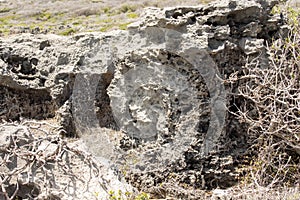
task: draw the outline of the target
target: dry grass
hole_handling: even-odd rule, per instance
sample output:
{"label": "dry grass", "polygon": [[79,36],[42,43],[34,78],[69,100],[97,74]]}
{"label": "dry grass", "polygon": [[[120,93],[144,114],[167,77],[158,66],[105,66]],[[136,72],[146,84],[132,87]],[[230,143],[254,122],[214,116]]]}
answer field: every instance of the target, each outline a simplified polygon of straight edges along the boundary
{"label": "dry grass", "polygon": [[160,0],[153,1],[145,0],[133,0],[129,1],[123,0],[74,0],[52,1],[35,0],[27,1],[11,0],[0,3],[0,22],[4,21],[5,23],[0,24],[0,36],[5,36],[24,32],[37,33],[52,33],[64,35],[69,35],[80,32],[98,31],[109,31],[115,29],[124,29],[126,28],[125,24],[136,22],[144,7],[156,7],[185,6],[194,6],[203,3],[207,3],[212,0],[192,0],[188,1],[180,0],[168,0],[164,1]]}
{"label": "dry grass", "polygon": [[[75,167],[71,167],[68,159],[65,155],[72,154],[74,159],[78,159],[76,164],[82,163],[90,168],[93,175],[98,177],[101,166],[100,167],[91,155],[77,148],[72,147],[64,140],[57,136],[57,131],[60,127],[52,124],[47,121],[25,121],[19,124],[13,123],[2,122],[0,126],[0,131],[2,135],[0,138],[1,142],[0,147],[0,199],[5,199],[9,200],[26,198],[31,199],[42,196],[47,197],[51,197],[53,190],[59,189],[55,186],[57,180],[53,178],[58,172],[66,180],[70,182],[77,180],[82,182],[88,185],[89,181],[85,179],[76,171]],[[62,188],[58,191],[63,193]]]}

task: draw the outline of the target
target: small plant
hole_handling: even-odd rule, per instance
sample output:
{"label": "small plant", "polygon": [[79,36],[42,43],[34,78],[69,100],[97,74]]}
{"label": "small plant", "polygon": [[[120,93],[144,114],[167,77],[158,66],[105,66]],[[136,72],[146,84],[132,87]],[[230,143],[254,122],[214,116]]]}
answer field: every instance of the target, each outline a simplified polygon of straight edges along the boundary
{"label": "small plant", "polygon": [[51,17],[52,19],[52,14],[48,12],[40,12],[42,13],[38,13],[33,16],[38,20],[45,21],[46,21],[50,19]]}
{"label": "small plant", "polygon": [[11,31],[7,28],[0,28],[0,35],[3,36],[8,36],[10,32]]}
{"label": "small plant", "polygon": [[109,7],[104,7],[103,10],[104,13],[107,14],[111,11],[111,8]]}
{"label": "small plant", "polygon": [[4,13],[8,12],[12,10],[13,9],[5,7],[0,9],[0,13]]}
{"label": "small plant", "polygon": [[103,25],[100,29],[101,32],[106,32],[112,29],[115,25],[113,24],[107,24]]}
{"label": "small plant", "polygon": [[[144,192],[138,193],[140,194],[135,195],[130,192],[126,191],[124,194],[121,190],[119,190],[116,192],[112,190],[111,189],[108,193],[109,195],[108,200],[150,200],[150,195]],[[96,196],[100,195],[97,192]]]}
{"label": "small plant", "polygon": [[65,36],[66,36],[76,33],[76,30],[73,28],[69,28],[65,30],[64,30],[58,34]]}
{"label": "small plant", "polygon": [[129,18],[133,18],[131,19],[137,18],[140,16],[136,13],[132,12],[133,13],[128,13],[127,16]]}
{"label": "small plant", "polygon": [[119,190],[116,192],[111,190],[107,193],[109,194],[109,199],[107,200],[127,200],[131,199],[132,193],[127,191],[124,193],[120,190]]}
{"label": "small plant", "polygon": [[128,25],[132,23],[130,22],[128,23],[120,24],[119,27],[121,30],[126,30]]}
{"label": "small plant", "polygon": [[296,9],[292,8],[288,8],[287,11],[287,13],[289,21],[288,21],[290,25],[296,28],[300,27],[299,26],[299,21],[300,11]]}
{"label": "small plant", "polygon": [[112,191],[112,190],[108,192],[109,194],[109,200],[121,200],[122,199],[121,195],[121,191],[120,189],[116,195],[115,191]]}
{"label": "small plant", "polygon": [[16,19],[17,17],[18,16],[9,15],[7,16],[0,17],[0,22],[3,24],[7,24],[5,25],[11,24],[11,21]]}
{"label": "small plant", "polygon": [[137,8],[135,6],[124,4],[126,5],[122,5],[120,9],[119,8],[120,13],[135,12]]}
{"label": "small plant", "polygon": [[135,200],[149,200],[150,198],[149,194],[145,193],[146,192],[141,192],[141,193],[137,195],[134,199]]}

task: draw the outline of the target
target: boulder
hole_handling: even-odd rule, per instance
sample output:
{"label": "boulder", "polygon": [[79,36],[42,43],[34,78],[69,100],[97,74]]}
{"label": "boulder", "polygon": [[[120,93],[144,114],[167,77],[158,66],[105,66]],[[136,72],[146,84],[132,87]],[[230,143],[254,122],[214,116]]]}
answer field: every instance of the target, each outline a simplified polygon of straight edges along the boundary
{"label": "boulder", "polygon": [[[279,15],[273,15],[269,12],[278,1],[270,0],[251,0],[247,1],[224,0],[197,7],[148,8],[138,22],[130,25],[127,31],[114,31],[106,33],[83,33],[67,37],[52,35],[41,35],[23,34],[0,39],[0,120],[21,123],[26,119],[43,121],[51,119],[58,129],[54,131],[59,137],[59,142],[54,143],[45,139],[36,146],[36,150],[42,152],[47,157],[54,154],[63,138],[76,137],[78,141],[64,146],[66,154],[51,166],[51,162],[45,161],[55,181],[45,187],[41,185],[41,178],[45,172],[34,168],[37,178],[29,182],[37,197],[44,198],[48,195],[63,199],[74,198],[94,198],[94,194],[107,197],[107,191],[128,191],[132,192],[134,188],[151,193],[154,197],[161,198],[168,196],[184,199],[200,199],[202,189],[228,188],[237,183],[238,173],[235,169],[247,146],[243,128],[226,110],[234,101],[230,94],[232,89],[222,81],[242,68],[248,59],[258,58],[262,65],[268,65],[268,60],[265,44],[278,36],[284,22]],[[102,168],[101,176],[96,176],[88,171],[92,168],[83,158],[84,152],[88,152]],[[82,179],[72,180],[63,166]],[[1,137],[6,138],[15,132],[11,129],[8,135],[7,129]],[[15,189],[16,182],[9,185],[10,190]],[[70,145],[83,150],[76,152]],[[20,185],[29,183],[20,179]],[[37,141],[36,136],[32,136],[30,140]],[[1,147],[8,142],[5,138]]]}

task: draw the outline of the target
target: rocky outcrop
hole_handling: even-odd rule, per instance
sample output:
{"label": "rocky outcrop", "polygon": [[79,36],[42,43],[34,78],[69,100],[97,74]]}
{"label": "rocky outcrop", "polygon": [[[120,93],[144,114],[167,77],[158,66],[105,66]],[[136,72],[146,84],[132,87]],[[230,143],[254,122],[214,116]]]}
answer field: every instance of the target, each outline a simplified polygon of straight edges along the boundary
{"label": "rocky outcrop", "polygon": [[49,128],[50,124],[44,122],[26,121],[19,125],[13,124],[2,124],[0,128],[1,133],[0,138],[0,153],[2,161],[0,170],[2,174],[1,180],[2,188],[0,195],[1,199],[15,198],[30,199],[91,199],[96,198],[99,194],[103,197],[107,197],[107,190],[122,190],[132,192],[132,187],[120,181],[112,170],[102,165],[87,153],[87,147],[83,144],[81,140],[67,143],[52,132]]}
{"label": "rocky outcrop", "polygon": [[[84,33],[69,37],[63,37],[52,35],[36,35],[24,34],[0,40],[0,118],[4,121],[11,121],[22,124],[25,120],[34,120],[40,122],[51,120],[59,128],[51,133],[66,137],[75,137],[87,146],[87,149],[107,171],[112,171],[125,178],[132,186],[161,198],[169,196],[185,199],[199,199],[202,194],[200,189],[227,188],[237,183],[238,173],[235,169],[247,148],[247,142],[241,126],[226,110],[234,103],[240,103],[229,95],[233,89],[222,81],[232,74],[240,72],[247,59],[259,58],[261,67],[268,63],[265,44],[284,33],[284,19],[278,15],[269,14],[276,1],[259,0],[241,1],[217,1],[206,6],[168,8],[164,9],[148,8],[139,22],[130,25],[128,31],[116,31],[103,34],[97,33]],[[63,190],[63,179],[57,178],[57,186],[48,185],[50,191]],[[28,181],[37,186],[42,176],[36,176],[36,180]],[[53,176],[60,176],[59,166]],[[5,158],[6,152],[1,150],[1,158]],[[86,191],[89,195],[94,197],[91,191]],[[124,182],[120,189],[126,189]],[[38,143],[38,148],[46,144]],[[34,136],[30,136],[31,140],[35,141]],[[110,179],[117,179],[115,175]]]}

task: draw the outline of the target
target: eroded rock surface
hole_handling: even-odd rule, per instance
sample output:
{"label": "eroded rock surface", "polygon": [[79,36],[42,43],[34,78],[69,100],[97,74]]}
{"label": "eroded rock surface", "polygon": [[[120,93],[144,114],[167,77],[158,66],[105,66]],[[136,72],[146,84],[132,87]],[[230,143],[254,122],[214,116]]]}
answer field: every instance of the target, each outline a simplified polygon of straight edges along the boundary
{"label": "eroded rock surface", "polygon": [[[262,66],[267,64],[266,43],[283,32],[282,26],[285,21],[278,15],[269,14],[276,1],[254,0],[244,1],[225,0],[198,7],[182,7],[161,9],[153,8],[147,9],[140,22],[130,25],[129,31],[117,31],[103,34],[97,33],[84,33],[71,37],[61,37],[53,35],[20,35],[0,40],[0,119],[22,123],[23,119],[38,120],[52,120],[59,128],[54,132],[63,136],[78,136],[85,144],[90,152],[106,171],[113,171],[121,177],[125,177],[128,183],[140,190],[151,193],[155,197],[164,198],[171,196],[180,199],[199,199],[203,194],[202,189],[227,188],[237,183],[238,174],[235,170],[247,148],[247,140],[243,134],[242,126],[225,110],[236,101],[229,94],[234,88],[227,86],[222,80],[236,72],[240,72],[247,59],[257,58]],[[58,185],[55,190],[62,190],[63,178],[57,178]],[[38,178],[30,181],[37,189],[39,185]],[[54,176],[66,173],[58,170]],[[45,191],[36,189],[38,195]],[[126,189],[125,182],[120,189]]]}

